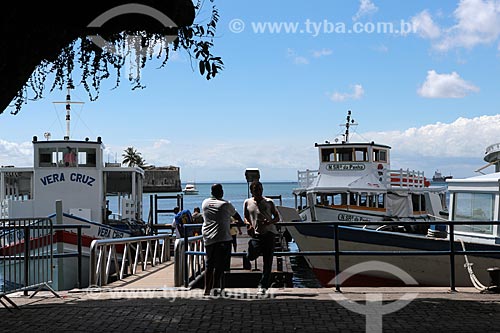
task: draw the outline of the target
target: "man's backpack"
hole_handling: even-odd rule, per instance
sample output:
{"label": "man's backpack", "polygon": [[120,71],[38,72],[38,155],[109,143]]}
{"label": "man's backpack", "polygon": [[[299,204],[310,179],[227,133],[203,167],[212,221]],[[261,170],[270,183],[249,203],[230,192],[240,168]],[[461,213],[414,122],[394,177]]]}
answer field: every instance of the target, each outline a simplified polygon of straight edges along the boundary
{"label": "man's backpack", "polygon": [[[178,230],[181,237],[184,237],[184,225],[187,224],[191,224],[192,222],[192,217],[191,212],[187,209],[181,211],[175,215],[175,222],[177,230]],[[193,232],[192,228],[191,230],[188,230],[188,237],[192,236]]]}

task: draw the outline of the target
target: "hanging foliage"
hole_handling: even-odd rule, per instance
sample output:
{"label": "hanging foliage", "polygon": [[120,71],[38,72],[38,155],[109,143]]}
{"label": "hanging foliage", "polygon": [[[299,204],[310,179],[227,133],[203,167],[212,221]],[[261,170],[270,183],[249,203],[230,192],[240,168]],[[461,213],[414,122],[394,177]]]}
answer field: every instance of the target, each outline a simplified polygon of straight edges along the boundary
{"label": "hanging foliage", "polygon": [[[141,71],[149,61],[156,59],[161,61],[161,67],[165,66],[172,52],[184,50],[188,53],[191,62],[197,63],[200,74],[208,80],[214,78],[222,70],[224,65],[221,57],[214,56],[211,51],[219,17],[217,8],[212,4],[210,20],[206,24],[196,23],[189,26],[165,28],[162,32],[134,31],[123,31],[105,36],[106,46],[96,44],[92,36],[80,37],[64,47],[56,58],[50,61],[44,60],[36,67],[28,81],[17,93],[11,105],[13,107],[12,114],[17,114],[28,100],[36,100],[42,98],[48,86],[51,93],[54,89],[65,89],[68,85],[81,84],[88,94],[90,101],[96,100],[99,96],[102,81],[115,76],[115,87],[120,86],[122,74],[126,76],[131,84],[132,90],[144,87],[141,80]],[[202,5],[202,1],[200,0],[194,6],[198,18]],[[53,81],[49,82],[52,77]]]}

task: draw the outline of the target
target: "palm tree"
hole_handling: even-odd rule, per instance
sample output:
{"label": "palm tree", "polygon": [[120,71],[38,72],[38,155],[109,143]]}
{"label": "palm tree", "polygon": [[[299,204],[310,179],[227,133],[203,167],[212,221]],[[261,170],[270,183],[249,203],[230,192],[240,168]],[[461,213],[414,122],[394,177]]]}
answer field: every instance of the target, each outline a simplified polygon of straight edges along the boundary
{"label": "palm tree", "polygon": [[129,147],[125,149],[123,154],[122,155],[123,159],[122,164],[127,164],[128,167],[137,166],[143,168],[146,164],[145,160],[142,158],[141,153],[137,151],[134,147]]}
{"label": "palm tree", "polygon": [[146,163],[145,159],[142,158],[142,155],[141,157],[139,152],[139,155],[137,157],[136,164],[135,162],[136,166],[137,166],[141,168],[145,168],[146,167]]}

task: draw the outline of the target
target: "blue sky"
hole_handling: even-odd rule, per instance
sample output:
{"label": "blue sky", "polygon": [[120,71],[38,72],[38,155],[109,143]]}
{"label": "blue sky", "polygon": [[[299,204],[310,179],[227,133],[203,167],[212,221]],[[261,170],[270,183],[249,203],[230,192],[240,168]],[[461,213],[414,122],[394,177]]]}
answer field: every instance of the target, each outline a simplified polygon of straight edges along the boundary
{"label": "blue sky", "polygon": [[[124,148],[132,146],[141,152],[149,165],[180,165],[182,181],[243,181],[246,167],[260,167],[262,180],[296,180],[296,170],[317,168],[317,155],[313,144],[337,137],[349,108],[358,123],[352,141],[375,141],[392,146],[392,168],[422,170],[431,178],[435,170],[458,177],[473,176],[475,170],[485,164],[482,159],[486,146],[500,141],[500,117],[498,106],[500,67],[500,0],[424,1],[368,0],[318,0],[313,2],[255,1],[216,1],[220,16],[213,52],[222,57],[226,67],[222,73],[210,81],[199,75],[196,62],[191,63],[185,51],[177,53],[164,69],[157,69],[158,63],[149,63],[141,76],[145,89],[132,91],[124,77],[119,88],[112,90],[114,79],[103,84],[99,99],[95,102],[89,101],[82,87],[77,87],[73,93],[74,99],[86,102],[83,108],[75,107],[72,114],[72,139],[103,137],[109,161],[120,160]],[[64,106],[54,106],[52,102],[64,100],[65,91],[46,94],[43,100],[28,103],[18,115],[12,116],[7,109],[0,117],[0,165],[32,166],[31,139],[34,134],[43,139],[43,132],[51,132],[53,139],[64,137]],[[391,24],[399,31],[402,21],[415,29],[408,33],[359,32],[346,33],[355,26],[369,30],[379,24]],[[209,16],[209,1],[196,19],[205,23]]]}

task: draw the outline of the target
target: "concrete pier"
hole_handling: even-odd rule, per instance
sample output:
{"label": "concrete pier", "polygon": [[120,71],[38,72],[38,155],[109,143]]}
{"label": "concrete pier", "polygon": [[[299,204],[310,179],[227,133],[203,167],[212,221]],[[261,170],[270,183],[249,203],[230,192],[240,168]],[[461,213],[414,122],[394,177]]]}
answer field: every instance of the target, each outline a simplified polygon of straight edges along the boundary
{"label": "concrete pier", "polygon": [[[94,292],[76,290],[60,293],[61,298],[56,298],[48,292],[40,292],[32,299],[19,295],[13,295],[12,299],[20,306],[20,310],[8,310],[0,308],[3,332],[51,331],[56,332],[221,332],[291,332],[295,331],[316,332],[399,332],[403,331],[420,332],[449,331],[472,332],[500,332],[500,295],[482,294],[471,288],[459,289],[458,293],[450,293],[446,288],[345,288],[342,294],[335,293],[334,289],[272,288],[268,298],[258,298],[256,288],[233,289],[225,297],[211,298],[202,297],[202,290],[186,290],[171,288],[135,291],[118,288]],[[373,320],[377,308],[386,313],[393,301],[403,298],[407,293],[416,293],[417,297],[400,308],[380,316],[381,321]],[[354,302],[359,305],[363,314],[350,310],[348,306]]]}
{"label": "concrete pier", "polygon": [[[403,331],[420,332],[449,331],[472,332],[500,332],[500,294],[484,294],[472,288],[457,288],[458,292],[450,292],[448,288],[411,287],[399,288],[342,288],[342,293],[336,292],[334,288],[293,288],[286,286],[270,288],[267,295],[258,297],[256,286],[227,288],[222,295],[205,297],[202,289],[173,288],[173,262],[167,262],[99,289],[89,288],[59,292],[61,299],[46,291],[40,291],[32,299],[20,293],[9,295],[21,310],[0,307],[3,332],[47,331],[56,332],[123,332],[127,331],[142,332],[259,332],[263,331],[282,332],[300,331],[313,332],[399,332]],[[244,250],[248,238],[239,236],[238,250]],[[233,258],[233,267],[241,266],[242,258]]]}

